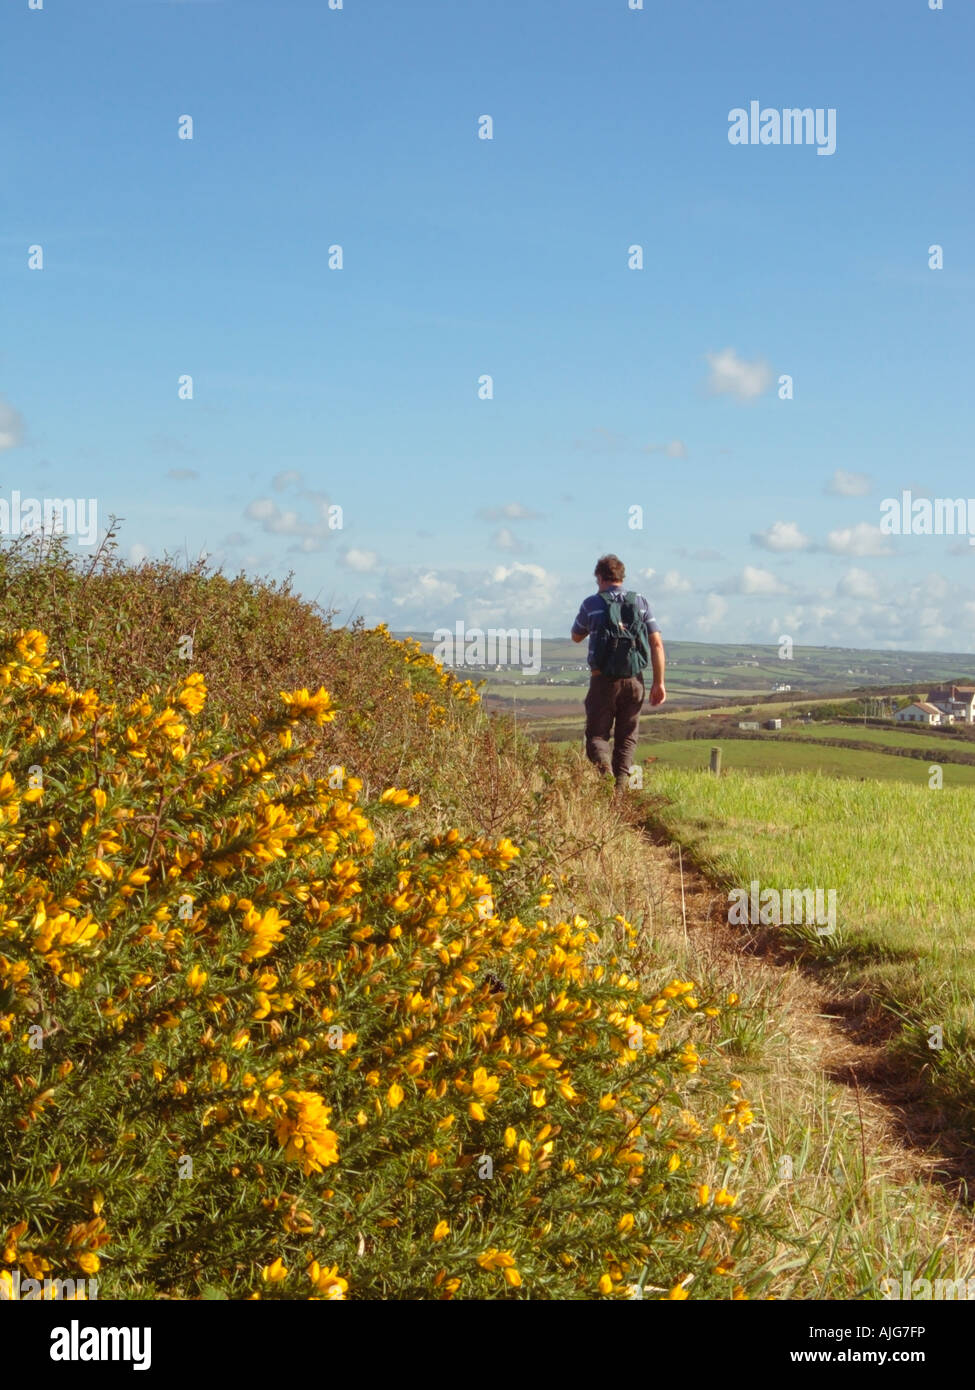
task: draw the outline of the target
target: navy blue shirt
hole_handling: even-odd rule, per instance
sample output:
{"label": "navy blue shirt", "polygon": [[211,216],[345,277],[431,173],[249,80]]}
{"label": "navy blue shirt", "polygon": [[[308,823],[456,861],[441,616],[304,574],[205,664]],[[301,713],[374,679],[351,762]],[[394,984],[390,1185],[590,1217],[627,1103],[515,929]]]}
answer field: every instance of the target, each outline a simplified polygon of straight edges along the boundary
{"label": "navy blue shirt", "polygon": [[[572,634],[580,636],[589,633],[587,661],[592,666],[594,634],[601,624],[607,609],[603,595],[622,598],[623,594],[629,591],[618,585],[590,596],[584,599],[572,627]],[[649,633],[659,632],[660,628],[654,618],[646,598],[642,594],[637,594],[637,608],[645,620]]]}

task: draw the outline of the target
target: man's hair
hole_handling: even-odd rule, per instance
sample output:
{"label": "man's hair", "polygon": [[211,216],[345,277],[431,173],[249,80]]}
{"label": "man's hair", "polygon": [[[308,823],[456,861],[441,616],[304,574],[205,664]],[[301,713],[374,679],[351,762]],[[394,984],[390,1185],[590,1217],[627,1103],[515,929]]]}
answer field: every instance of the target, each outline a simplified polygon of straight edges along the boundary
{"label": "man's hair", "polygon": [[614,554],[607,554],[597,560],[594,573],[598,580],[618,582],[623,580],[625,576],[625,567],[622,561]]}

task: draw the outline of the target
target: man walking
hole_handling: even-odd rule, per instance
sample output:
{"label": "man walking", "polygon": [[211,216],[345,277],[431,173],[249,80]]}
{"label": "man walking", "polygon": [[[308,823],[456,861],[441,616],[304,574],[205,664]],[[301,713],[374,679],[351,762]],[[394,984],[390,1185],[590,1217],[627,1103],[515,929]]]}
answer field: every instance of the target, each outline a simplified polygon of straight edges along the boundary
{"label": "man walking", "polygon": [[664,685],[665,655],[661,634],[644,595],[622,589],[626,568],[617,556],[610,554],[599,558],[594,569],[599,591],[583,601],[570,633],[573,641],[579,643],[588,635],[588,664],[592,673],[586,700],[586,754],[602,775],[613,773],[618,793],[625,790],[638,737],[639,715],[645,696],[643,672],[648,664],[652,665],[651,706],[659,706],[667,699]]}

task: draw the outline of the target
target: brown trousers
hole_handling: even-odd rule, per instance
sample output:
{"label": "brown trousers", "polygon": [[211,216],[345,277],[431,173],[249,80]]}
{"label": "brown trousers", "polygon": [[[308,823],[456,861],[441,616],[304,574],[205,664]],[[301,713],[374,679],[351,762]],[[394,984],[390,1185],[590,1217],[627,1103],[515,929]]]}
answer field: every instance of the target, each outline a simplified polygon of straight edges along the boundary
{"label": "brown trousers", "polygon": [[586,718],[586,751],[588,759],[604,773],[611,772],[618,777],[629,773],[638,738],[639,715],[645,696],[643,677],[613,679],[593,671],[585,702]]}

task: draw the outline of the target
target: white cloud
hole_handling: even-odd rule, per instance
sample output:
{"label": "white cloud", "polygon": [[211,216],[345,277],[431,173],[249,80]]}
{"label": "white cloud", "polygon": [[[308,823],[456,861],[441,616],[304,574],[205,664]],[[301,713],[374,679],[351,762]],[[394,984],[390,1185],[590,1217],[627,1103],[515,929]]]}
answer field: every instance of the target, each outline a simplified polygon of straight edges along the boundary
{"label": "white cloud", "polygon": [[878,526],[864,521],[852,527],[840,528],[830,532],[827,538],[827,549],[836,554],[855,556],[879,556],[891,554],[891,545]]}
{"label": "white cloud", "polygon": [[540,518],[541,514],[528,508],[517,502],[510,502],[498,507],[482,508],[478,513],[478,517],[483,520],[494,521],[533,520]]}
{"label": "white cloud", "polygon": [[365,573],[376,569],[378,561],[377,552],[355,548],[349,548],[340,555],[339,562],[343,567],[358,573]]}
{"label": "white cloud", "polygon": [[753,596],[781,594],[788,592],[788,587],[772,572],[762,568],[746,565],[739,575],[728,581],[722,587],[724,593],[737,593]]}
{"label": "white cloud", "polygon": [[491,538],[490,544],[496,549],[513,554],[524,554],[529,552],[530,548],[506,526],[496,531]]}
{"label": "white cloud", "polygon": [[707,594],[705,613],[695,618],[695,625],[702,632],[710,632],[717,628],[721,627],[728,611],[728,605],[726,600],[715,593]]}
{"label": "white cloud", "polygon": [[526,575],[543,584],[549,577],[544,568],[536,564],[522,564],[516,562],[509,566],[499,565],[494,568],[491,574],[491,579],[497,583],[505,583],[514,578],[520,578]]}
{"label": "white cloud", "polygon": [[264,522],[279,514],[279,509],[272,499],[266,498],[260,498],[250,502],[245,510],[245,516],[249,519]]}
{"label": "white cloud", "polygon": [[772,526],[765,531],[752,534],[751,539],[755,545],[773,552],[784,552],[804,550],[811,545],[810,539],[801,532],[797,523],[793,521],[775,521]]}
{"label": "white cloud", "polygon": [[742,401],[751,401],[766,393],[772,385],[772,372],[770,366],[762,360],[748,362],[738,356],[734,349],[729,347],[717,353],[707,353],[706,358],[711,369],[708,386],[711,395],[729,394]]}
{"label": "white cloud", "polygon": [[692,582],[675,570],[669,570],[663,576],[659,584],[659,592],[670,595],[690,592],[693,588]]}
{"label": "white cloud", "polygon": [[825,491],[832,494],[844,496],[864,496],[871,490],[871,480],[868,475],[856,472],[849,472],[842,469],[836,469],[826,484]]}
{"label": "white cloud", "polygon": [[19,412],[0,397],[0,452],[16,447],[21,443],[23,435],[23,419]]}
{"label": "white cloud", "polygon": [[197,470],[186,468],[174,468],[167,471],[166,477],[176,481],[186,481],[196,479],[200,476]]}
{"label": "white cloud", "polygon": [[419,571],[405,567],[388,571],[386,578],[392,603],[407,621],[407,625],[419,628],[429,625],[428,613],[442,609],[443,605],[452,605],[461,595],[462,589],[451,578],[441,578],[435,570]]}
{"label": "white cloud", "polygon": [[932,606],[920,610],[917,616],[918,625],[927,640],[938,643],[951,636],[953,630],[943,622],[940,610]]}
{"label": "white cloud", "polygon": [[[894,587],[881,572],[875,585],[864,567],[836,562],[817,587],[783,596],[748,591],[765,585],[741,578],[702,597],[701,591],[674,595],[655,603],[653,590],[647,590],[656,617],[663,627],[665,639],[777,643],[781,634],[788,634],[803,645],[911,651],[975,651],[975,591],[970,583],[955,583],[934,572]],[[957,671],[975,676],[975,661],[963,660]]]}
{"label": "white cloud", "polygon": [[912,585],[909,594],[911,603],[916,604],[932,601],[942,601],[950,595],[950,586],[943,576],[934,572],[930,572],[921,580]]}
{"label": "white cloud", "polygon": [[576,611],[579,597],[573,590],[570,598],[565,583],[540,565],[515,561],[499,564],[489,570],[436,569],[405,566],[388,569],[383,577],[383,609],[395,608],[397,625],[429,632],[462,619],[468,626],[522,626],[560,633],[566,632]]}
{"label": "white cloud", "polygon": [[272,498],[266,496],[255,499],[248,504],[243,514],[246,519],[257,522],[265,533],[276,536],[291,537],[297,543],[288,549],[304,553],[320,553],[336,534],[329,525],[329,499],[326,494],[304,486],[303,475],[296,470],[285,470],[274,476],[272,486],[279,491],[292,489],[300,505],[282,509]]}
{"label": "white cloud", "polygon": [[855,567],[848,570],[840,579],[837,584],[837,593],[859,600],[877,600],[880,596],[879,586],[875,578],[864,570]]}
{"label": "white cloud", "polygon": [[129,560],[132,565],[137,566],[141,565],[149,556],[149,551],[147,547],[140,543],[134,543],[129,548]]}
{"label": "white cloud", "polygon": [[681,439],[674,439],[667,443],[659,444],[651,444],[644,447],[644,452],[650,454],[662,451],[668,458],[685,459],[689,456],[686,445]]}

